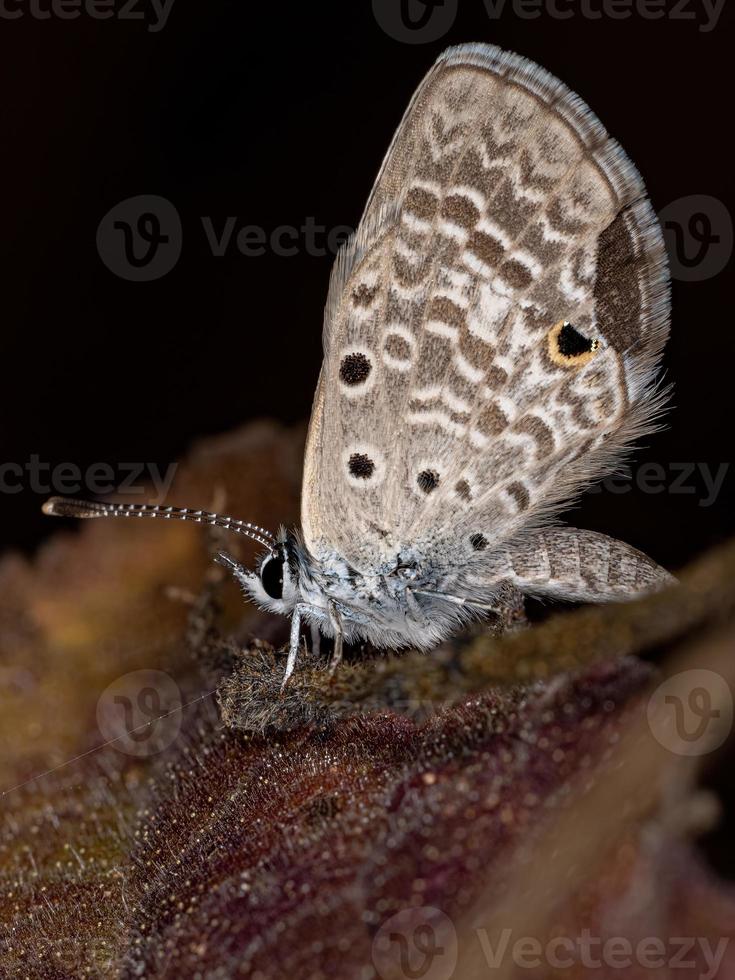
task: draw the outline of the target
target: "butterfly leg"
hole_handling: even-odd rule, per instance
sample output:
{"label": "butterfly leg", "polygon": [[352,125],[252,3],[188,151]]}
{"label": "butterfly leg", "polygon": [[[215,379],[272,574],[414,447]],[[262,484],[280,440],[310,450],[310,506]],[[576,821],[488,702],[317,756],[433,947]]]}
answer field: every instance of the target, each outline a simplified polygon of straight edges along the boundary
{"label": "butterfly leg", "polygon": [[289,650],[286,668],[281,687],[281,692],[285,689],[294,670],[299,649],[299,642],[301,621],[302,615],[311,608],[308,603],[297,603],[294,608],[292,615],[291,624]]}
{"label": "butterfly leg", "polygon": [[310,628],[311,636],[311,652],[315,657],[319,657],[321,650],[321,632],[317,624],[313,623]]}
{"label": "butterfly leg", "polygon": [[329,666],[329,675],[332,676],[335,672],[342,660],[343,652],[343,632],[341,619],[334,603],[330,602],[328,606],[328,612],[330,623],[334,632],[334,651]]}

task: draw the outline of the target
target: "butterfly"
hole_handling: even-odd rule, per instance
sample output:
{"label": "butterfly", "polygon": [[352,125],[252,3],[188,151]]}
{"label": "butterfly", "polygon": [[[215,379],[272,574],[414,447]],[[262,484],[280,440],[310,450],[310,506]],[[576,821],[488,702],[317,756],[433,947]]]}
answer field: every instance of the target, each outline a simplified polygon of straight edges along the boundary
{"label": "butterfly", "polygon": [[472,620],[482,619],[527,595],[582,601],[621,601],[672,583],[671,574],[623,541],[558,524],[557,514],[570,498],[616,467],[624,450],[640,435],[653,430],[667,394],[657,380],[659,359],[668,333],[669,295],[667,264],[661,231],[636,168],[583,101],[544,69],[517,55],[484,44],[465,44],[445,51],[418,87],[383,162],[358,229],[337,255],[326,303],[323,358],[306,445],[299,531],[270,532],[256,525],[203,511],[161,506],[87,503],[54,498],[45,505],[46,513],[84,517],[119,516],[191,520],[244,533],[266,548],[254,572],[224,553],[219,557],[249,597],[266,609],[292,617],[285,685],[295,668],[302,622],[334,641],[331,669],[340,662],[344,642],[367,641],[378,648],[431,648]]}

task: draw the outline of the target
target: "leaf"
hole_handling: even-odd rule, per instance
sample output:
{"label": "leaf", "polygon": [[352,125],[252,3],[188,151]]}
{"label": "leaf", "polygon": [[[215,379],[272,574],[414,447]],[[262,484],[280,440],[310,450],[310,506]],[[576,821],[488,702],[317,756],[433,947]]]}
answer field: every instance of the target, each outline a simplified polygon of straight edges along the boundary
{"label": "leaf", "polygon": [[[3,822],[0,844],[0,958],[4,975],[39,977],[403,977],[427,965],[458,977],[488,976],[488,955],[504,950],[493,976],[546,976],[584,972],[580,936],[637,943],[653,937],[665,944],[665,970],[672,969],[672,936],[693,936],[712,944],[733,936],[733,895],[704,865],[691,840],[717,817],[716,802],[696,786],[698,759],[678,755],[650,713],[650,696],[665,676],[707,670],[724,679],[710,708],[726,712],[731,688],[735,546],[705,557],[683,576],[683,586],[635,604],[579,610],[508,637],[470,636],[439,651],[346,663],[331,684],[317,664],[304,655],[286,698],[279,695],[286,624],[243,605],[237,591],[208,560],[221,539],[189,527],[119,521],[96,524],[54,538],[31,566],[11,555],[0,568],[0,656]],[[198,447],[178,473],[171,500],[188,506],[223,506],[234,515],[272,525],[296,517],[302,435],[264,423]],[[556,969],[548,956],[552,937],[576,942],[574,966]],[[516,940],[535,939],[543,951],[538,968],[518,967]],[[598,977],[651,976],[637,952],[629,969],[600,964]],[[707,969],[702,943],[691,953],[699,973]],[[718,975],[735,975],[729,945]],[[114,719],[143,720],[132,736]],[[661,670],[635,655],[656,650]]]}

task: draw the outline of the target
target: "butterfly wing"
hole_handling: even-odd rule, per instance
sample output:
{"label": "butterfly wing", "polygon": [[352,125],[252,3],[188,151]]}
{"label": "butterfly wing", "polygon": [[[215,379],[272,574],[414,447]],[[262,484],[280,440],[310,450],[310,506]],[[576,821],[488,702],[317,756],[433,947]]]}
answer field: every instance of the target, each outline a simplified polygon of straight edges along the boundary
{"label": "butterfly wing", "polygon": [[465,45],[445,52],[419,87],[393,140],[357,232],[338,256],[331,281],[325,319],[323,363],[306,448],[301,521],[307,547],[318,558],[338,553],[360,570],[374,570],[396,553],[441,556],[450,565],[486,561],[499,544],[542,522],[572,494],[613,467],[623,449],[646,428],[661,405],[654,387],[655,368],[668,332],[668,283],[662,235],[637,171],[578,96],[532,62],[486,45]]}

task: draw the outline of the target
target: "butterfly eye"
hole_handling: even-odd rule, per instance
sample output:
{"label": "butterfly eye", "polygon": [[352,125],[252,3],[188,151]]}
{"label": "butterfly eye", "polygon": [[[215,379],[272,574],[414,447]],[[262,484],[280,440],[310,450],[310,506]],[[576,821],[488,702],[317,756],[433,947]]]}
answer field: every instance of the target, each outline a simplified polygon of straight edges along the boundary
{"label": "butterfly eye", "polygon": [[269,558],[262,564],[260,572],[261,582],[266,593],[273,599],[281,599],[283,595],[283,572],[284,560],[281,558]]}
{"label": "butterfly eye", "polygon": [[599,348],[599,341],[586,336],[575,328],[569,321],[563,320],[556,324],[548,334],[548,350],[551,360],[555,363],[565,367],[580,367],[589,362]]}

